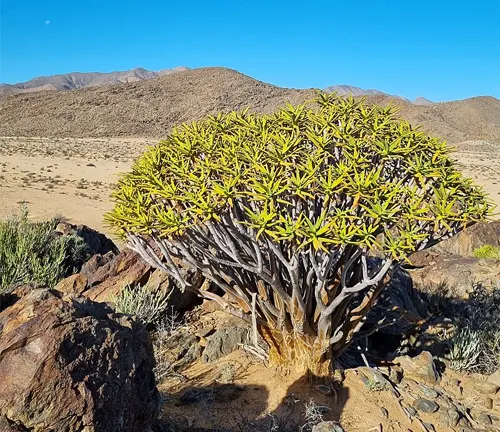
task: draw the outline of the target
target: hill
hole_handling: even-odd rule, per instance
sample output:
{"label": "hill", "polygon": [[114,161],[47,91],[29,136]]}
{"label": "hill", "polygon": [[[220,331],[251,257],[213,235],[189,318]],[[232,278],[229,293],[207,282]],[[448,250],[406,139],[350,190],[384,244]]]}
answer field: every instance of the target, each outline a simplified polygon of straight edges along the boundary
{"label": "hill", "polygon": [[[200,68],[166,75],[156,78],[114,85],[88,87],[70,91],[31,92],[0,99],[0,136],[91,137],[130,137],[161,138],[176,124],[201,118],[209,114],[247,108],[260,112],[272,112],[287,101],[293,104],[302,102],[314,96],[314,90],[299,90],[282,88],[255,80],[236,71],[224,68]],[[480,97],[459,101],[426,105],[419,105],[381,93],[366,96],[369,101],[380,104],[394,103],[401,107],[400,115],[416,125],[421,124],[426,131],[455,143],[470,140],[488,140],[500,143],[500,101],[492,97]]]}
{"label": "hill", "polygon": [[171,127],[182,122],[201,118],[209,114],[238,110],[248,107],[259,112],[271,112],[288,101],[295,103],[303,102],[314,95],[314,91],[285,89],[258,81],[233,70],[222,68],[203,68],[176,73],[153,79],[111,86],[92,87],[71,91],[40,92],[14,95],[0,100],[0,136],[42,136],[87,137],[127,136],[136,137],[163,137]]}

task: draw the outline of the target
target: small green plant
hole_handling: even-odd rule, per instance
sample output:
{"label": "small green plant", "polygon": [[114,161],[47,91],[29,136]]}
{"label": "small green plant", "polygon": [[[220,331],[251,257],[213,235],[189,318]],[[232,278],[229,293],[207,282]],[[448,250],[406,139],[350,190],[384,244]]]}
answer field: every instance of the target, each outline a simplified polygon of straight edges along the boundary
{"label": "small green plant", "polygon": [[219,376],[217,380],[217,382],[221,383],[222,384],[229,384],[234,382],[236,377],[236,369],[234,365],[230,363],[226,363],[220,368],[219,372]]}
{"label": "small green plant", "polygon": [[114,305],[116,312],[126,314],[135,315],[147,326],[155,326],[159,324],[166,313],[168,308],[168,301],[172,291],[150,291],[147,286],[139,287],[141,286],[133,287],[127,284],[117,296],[112,296],[110,300]]}
{"label": "small green plant", "polygon": [[29,222],[28,217],[28,210],[23,206],[21,212],[0,223],[0,294],[20,284],[31,283],[52,287],[61,279],[67,276],[74,271],[75,262],[83,262],[88,256],[89,251],[83,239],[75,235],[61,236],[55,232],[58,221],[54,220],[42,222]]}
{"label": "small green plant", "polygon": [[449,341],[450,349],[446,357],[450,362],[450,367],[455,370],[462,371],[470,371],[478,367],[478,366],[483,349],[483,339],[484,337],[481,331],[472,329],[467,327],[463,327],[457,329]]}
{"label": "small green plant", "polygon": [[366,383],[367,388],[371,391],[375,392],[377,391],[381,391],[386,389],[386,384],[383,383],[379,381],[375,378],[369,378]]}
{"label": "small green plant", "polygon": [[477,258],[488,259],[500,260],[500,248],[492,245],[486,244],[482,246],[477,248],[473,250],[473,256]]}

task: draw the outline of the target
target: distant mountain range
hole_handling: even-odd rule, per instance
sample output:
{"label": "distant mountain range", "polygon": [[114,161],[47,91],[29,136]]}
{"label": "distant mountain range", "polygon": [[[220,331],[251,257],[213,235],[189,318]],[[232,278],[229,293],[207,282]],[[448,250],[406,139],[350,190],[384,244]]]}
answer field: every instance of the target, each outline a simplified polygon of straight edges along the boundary
{"label": "distant mountain range", "polygon": [[[73,78],[59,78],[60,85],[84,87],[69,91],[33,91],[0,98],[0,136],[23,137],[124,137],[163,138],[175,125],[203,118],[209,115],[248,108],[253,112],[272,113],[286,103],[299,104],[317,97],[314,89],[303,90],[283,88],[262,82],[230,69],[218,67],[190,69],[166,73],[154,79],[139,79],[135,77],[147,75],[147,71],[113,79],[123,79],[132,81],[114,85],[97,85],[95,79],[103,79],[102,75],[95,75],[93,79],[77,80],[81,75],[70,74]],[[365,95],[367,102],[385,106],[391,102],[399,107],[398,115],[416,126],[421,125],[424,131],[447,140],[453,144],[474,140],[483,140],[500,144],[500,100],[489,96],[478,97],[457,101],[421,105],[380,92],[371,91]],[[360,95],[367,91],[341,86],[332,89]],[[47,81],[40,81],[41,85],[49,85]]]}
{"label": "distant mountain range", "polygon": [[0,84],[0,97],[15,94],[47,90],[74,90],[84,88],[135,82],[155,78],[182,71],[187,70],[187,67],[177,67],[170,69],[166,69],[158,71],[150,71],[143,68],[136,68],[131,70],[106,73],[93,72],[87,73],[82,73],[78,72],[39,77],[33,79],[25,82],[14,84]]}
{"label": "distant mountain range", "polygon": [[[142,68],[136,68],[131,70],[106,73],[93,72],[87,73],[76,72],[72,73],[40,77],[25,82],[14,84],[0,84],[0,97],[15,94],[48,90],[74,90],[84,88],[135,82],[156,78],[177,72],[188,70],[188,67],[179,67],[157,71],[152,71]],[[370,89],[367,90],[349,85],[333,85],[322,90],[329,93],[336,92],[340,95],[345,96],[350,95],[354,96],[377,95],[389,96],[407,101],[409,100],[401,96],[391,95],[378,90]],[[410,103],[418,105],[432,105],[433,102],[423,97],[419,97]]]}
{"label": "distant mountain range", "polygon": [[417,97],[413,102],[401,96],[393,95],[374,89],[364,89],[356,87],[349,85],[334,85],[327,87],[322,90],[329,93],[337,92],[339,95],[346,96],[350,95],[355,96],[388,96],[406,101],[412,103],[416,105],[432,105],[435,103],[423,97]]}

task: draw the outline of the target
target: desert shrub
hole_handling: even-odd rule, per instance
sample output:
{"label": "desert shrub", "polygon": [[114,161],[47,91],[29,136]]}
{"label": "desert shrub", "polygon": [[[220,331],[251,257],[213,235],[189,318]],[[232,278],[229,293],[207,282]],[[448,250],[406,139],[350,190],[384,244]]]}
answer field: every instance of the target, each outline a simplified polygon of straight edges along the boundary
{"label": "desert shrub", "polygon": [[[458,302],[454,308],[454,316],[449,317],[457,324],[458,331],[470,336],[466,339],[469,347],[479,346],[480,355],[477,357],[476,361],[471,363],[467,370],[476,371],[486,373],[492,373],[500,367],[500,291],[499,287],[486,287],[478,283],[474,288],[466,302]],[[452,337],[452,342],[456,342],[456,337]],[[461,345],[465,345],[464,341]],[[475,351],[470,348],[473,353]]]}
{"label": "desert shrub", "polygon": [[72,235],[64,236],[58,235],[55,231],[57,224],[56,220],[40,222],[29,222],[27,209],[22,208],[20,213],[0,222],[0,293],[19,284],[31,283],[53,287],[59,280],[68,275],[74,270],[73,264],[75,259],[80,259],[88,254],[87,246],[82,238]]}
{"label": "desert shrub", "polygon": [[497,260],[500,259],[500,248],[496,247],[495,246],[486,244],[473,250],[473,256],[477,258],[489,259],[493,259]]}
{"label": "desert shrub", "polygon": [[469,327],[458,327],[451,338],[449,340],[449,351],[446,357],[450,362],[451,369],[462,371],[470,371],[478,366],[480,357],[483,350],[483,333],[478,330],[474,330]]}
{"label": "desert shrub", "polygon": [[[200,271],[222,291],[202,290],[199,295],[215,301],[234,314],[249,319],[255,298],[255,315],[259,331],[269,346],[269,357],[272,363],[292,365],[319,373],[350,344],[389,278],[393,267],[410,253],[432,245],[486,216],[490,205],[482,191],[455,169],[445,143],[427,136],[404,121],[397,120],[391,107],[367,106],[362,102],[319,93],[318,100],[296,107],[289,106],[272,115],[257,115],[246,112],[223,114],[177,128],[165,140],[148,150],[134,165],[131,172],[122,176],[114,194],[115,208],[106,218],[120,236],[149,263],[171,275],[183,288],[192,289],[177,269],[176,260]],[[375,250],[383,258],[377,261],[370,257]]]}
{"label": "desert shrub", "polygon": [[168,301],[172,291],[151,290],[146,286],[138,286],[134,287],[127,284],[117,296],[113,296],[109,299],[114,305],[116,312],[131,315],[135,315],[147,326],[154,326],[160,323],[164,319],[169,306]]}
{"label": "desert shrub", "polygon": [[313,430],[314,426],[322,422],[324,413],[330,411],[330,409],[323,406],[319,406],[315,403],[313,399],[310,399],[309,402],[305,403],[305,411],[304,416],[306,421],[305,424],[300,427],[300,432],[308,432]]}
{"label": "desert shrub", "polygon": [[500,289],[494,286],[488,287],[481,284],[475,284],[467,299],[453,297],[451,293],[444,287],[438,292],[426,294],[426,301],[432,307],[431,314],[446,320],[453,325],[453,331],[443,335],[443,339],[448,348],[445,358],[449,361],[450,367],[457,370],[479,372],[489,374],[499,369],[500,365]]}

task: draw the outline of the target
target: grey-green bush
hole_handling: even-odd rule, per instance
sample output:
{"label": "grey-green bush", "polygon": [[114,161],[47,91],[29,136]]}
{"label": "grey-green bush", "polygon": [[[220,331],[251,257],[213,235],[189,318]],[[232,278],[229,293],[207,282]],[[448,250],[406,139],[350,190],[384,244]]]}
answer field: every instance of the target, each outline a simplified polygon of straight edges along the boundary
{"label": "grey-green bush", "polygon": [[89,250],[82,238],[73,235],[63,236],[56,234],[57,220],[33,223],[28,220],[28,211],[23,208],[20,213],[0,222],[0,293],[5,292],[19,284],[32,283],[52,287],[61,279],[73,272],[75,259],[81,261],[89,257]]}
{"label": "grey-green bush", "polygon": [[159,324],[162,319],[167,314],[168,302],[171,292],[157,291],[150,291],[147,286],[141,287],[133,287],[127,284],[117,296],[112,296],[110,300],[114,305],[116,311],[120,313],[135,315],[147,326],[155,325]]}

